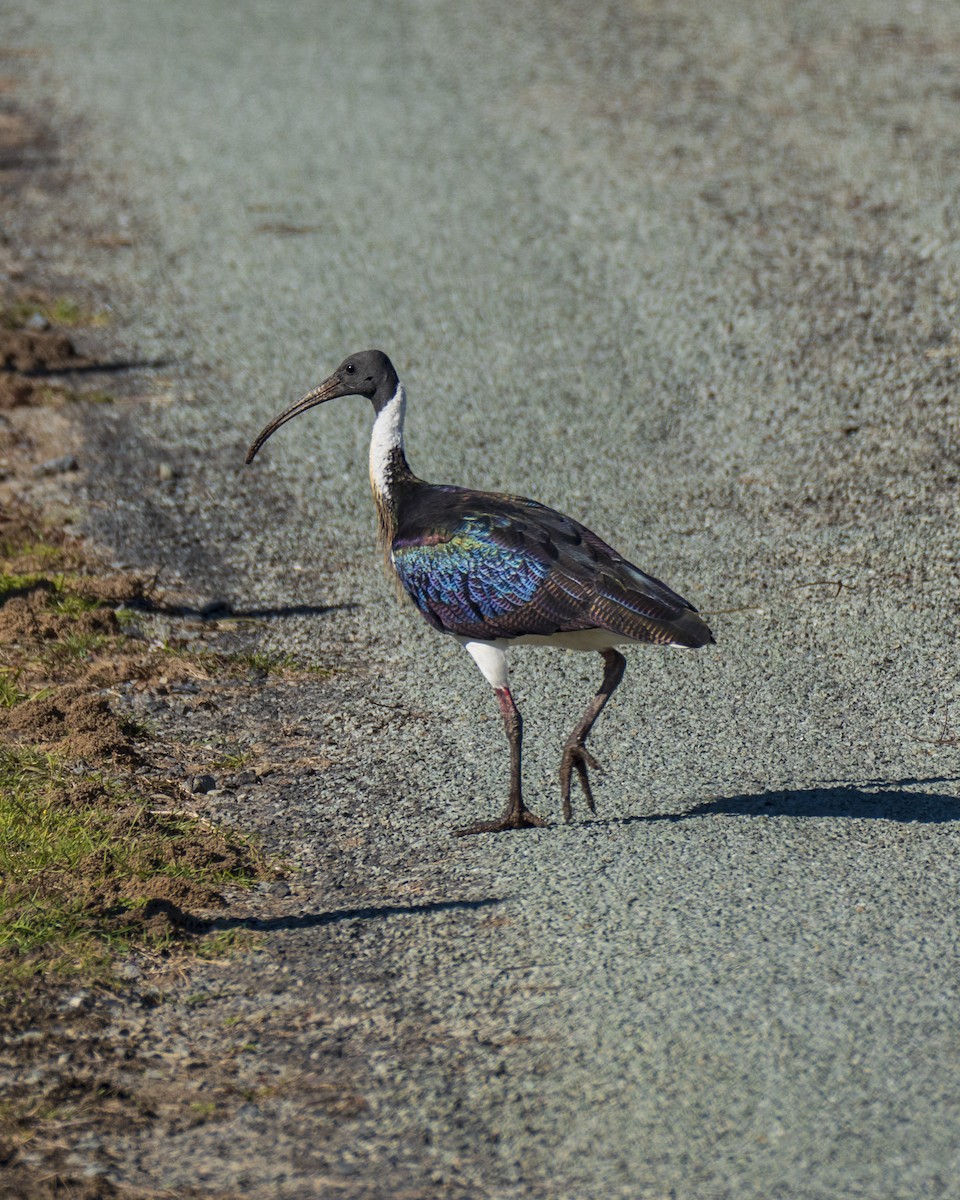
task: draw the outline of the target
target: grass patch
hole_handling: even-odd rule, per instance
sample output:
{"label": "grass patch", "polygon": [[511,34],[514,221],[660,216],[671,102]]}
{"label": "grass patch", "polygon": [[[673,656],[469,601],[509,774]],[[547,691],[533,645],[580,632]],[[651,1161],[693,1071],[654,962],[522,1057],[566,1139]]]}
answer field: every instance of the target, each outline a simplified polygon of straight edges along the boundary
{"label": "grass patch", "polygon": [[80,662],[87,661],[98,652],[103,650],[111,641],[106,635],[95,632],[66,632],[45,651],[44,660],[53,665],[68,663],[73,660]]}
{"label": "grass patch", "polygon": [[199,957],[213,961],[231,958],[239,954],[248,952],[262,946],[263,938],[252,930],[240,928],[234,928],[214,932],[196,941],[190,949]]}
{"label": "grass patch", "polygon": [[65,328],[84,327],[103,327],[109,323],[109,314],[103,311],[91,309],[69,295],[42,299],[21,298],[6,306],[0,314],[0,324],[9,329],[23,329],[33,317],[39,315],[52,325]]}
{"label": "grass patch", "polygon": [[11,538],[7,546],[2,546],[2,551],[5,556],[9,555],[16,551],[18,557],[35,560],[39,566],[46,566],[60,561],[63,555],[63,547],[41,539],[27,539],[21,542]]}
{"label": "grass patch", "polygon": [[50,385],[37,385],[34,389],[35,403],[39,405],[82,404],[110,405],[116,403],[116,397],[111,393],[99,389],[79,390]]}
{"label": "grass patch", "polygon": [[197,649],[190,645],[171,645],[164,647],[169,653],[192,663],[205,674],[215,673],[225,678],[238,678],[251,671],[260,671],[270,675],[310,675],[322,678],[333,676],[337,669],[316,664],[306,663],[292,654],[258,650],[235,650]]}
{"label": "grass patch", "polygon": [[253,752],[249,749],[233,751],[222,752],[211,765],[214,769],[236,773],[245,769],[253,759]]}
{"label": "grass patch", "polygon": [[26,977],[81,978],[84,982],[111,983],[114,960],[134,949],[164,951],[187,939],[205,956],[221,957],[248,944],[242,930],[208,935],[209,925],[196,916],[218,906],[220,889],[271,875],[258,850],[248,841],[180,811],[180,790],[174,782],[139,783],[128,767],[143,759],[150,728],[113,711],[103,689],[156,670],[156,657],[125,635],[113,607],[143,597],[142,582],[131,576],[101,575],[76,544],[40,529],[35,519],[21,513],[18,519],[0,517],[0,995],[11,995]]}
{"label": "grass patch", "polygon": [[269,673],[280,672],[297,669],[298,664],[294,656],[288,653],[282,654],[256,651],[236,655],[237,662],[251,669],[263,670]]}
{"label": "grass patch", "polygon": [[197,650],[189,645],[177,646],[170,645],[169,652],[174,655],[192,661],[204,672],[215,670],[226,677],[237,678],[252,670],[273,674],[282,674],[286,672],[301,672],[306,670],[293,655],[258,651],[236,651],[226,652],[208,649]]}
{"label": "grass patch", "polygon": [[21,672],[18,670],[0,669],[0,708],[11,708],[27,698],[28,694],[24,692],[17,686]]}
{"label": "grass patch", "polygon": [[[112,609],[118,600],[139,598],[142,594],[142,581],[133,577],[96,576],[76,543],[64,538],[57,542],[43,535],[33,521],[0,518],[0,672],[6,672],[7,682],[2,688],[1,710],[53,685],[75,682],[100,657],[129,658],[125,635]],[[19,678],[19,689],[11,689],[13,673]]]}
{"label": "grass patch", "polygon": [[303,662],[290,653],[276,653],[265,651],[241,651],[224,654],[216,652],[206,652],[207,661],[215,661],[226,669],[227,673],[235,675],[243,674],[251,670],[280,675],[287,673],[306,674],[325,678],[335,674],[334,669]]}
{"label": "grass patch", "polygon": [[189,909],[216,905],[220,887],[248,883],[263,869],[263,862],[252,844],[173,810],[158,810],[128,786],[103,771],[77,775],[66,758],[29,747],[0,746],[0,976],[12,980],[41,971],[109,983],[112,957],[136,946],[160,950],[199,927]]}
{"label": "grass patch", "polygon": [[40,573],[17,573],[0,571],[0,604],[12,595],[23,594],[27,593],[39,586],[53,587],[52,581],[46,580]]}
{"label": "grass patch", "polygon": [[[45,606],[49,611],[71,617],[76,617],[106,607],[103,600],[82,590],[84,582],[82,576],[65,573],[40,570],[21,572],[0,569],[0,604],[14,595],[25,595],[37,591],[45,593],[47,598]],[[22,559],[40,559],[40,554],[33,548],[19,557]]]}
{"label": "grass patch", "polygon": [[84,613],[91,612],[103,606],[102,602],[93,597],[69,590],[62,578],[54,584],[55,590],[49,601],[49,607],[51,611],[70,616],[78,616]]}

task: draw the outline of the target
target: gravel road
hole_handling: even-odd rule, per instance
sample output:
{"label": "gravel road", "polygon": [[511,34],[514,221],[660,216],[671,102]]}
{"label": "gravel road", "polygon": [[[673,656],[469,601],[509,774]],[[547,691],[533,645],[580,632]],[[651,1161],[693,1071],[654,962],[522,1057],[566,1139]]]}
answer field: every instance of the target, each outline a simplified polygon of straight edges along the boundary
{"label": "gravel road", "polygon": [[[232,1021],[257,1029],[250,1078],[270,1079],[338,1053],[354,1108],[280,1095],[225,1102],[215,1119],[162,1139],[128,1134],[119,1178],[133,1184],[268,1196],[818,1199],[960,1197],[958,535],[960,320],[960,8],[943,0],[598,2],[442,4],[435,0],[127,4],[119,0],[5,3],[6,40],[37,50],[32,84],[78,132],[77,224],[116,231],[132,244],[90,247],[67,222],[53,229],[63,263],[120,296],[117,333],[134,360],[153,363],[151,400],[131,414],[106,409],[90,433],[92,527],[128,561],[164,564],[195,588],[262,617],[262,647],[339,669],[298,689],[269,686],[257,701],[289,758],[284,786],[218,793],[219,815],[256,831],[299,868],[290,897],[271,897],[260,952],[238,964],[196,969],[185,986],[204,1006],[178,1008],[182,1039],[216,1059]],[[532,833],[454,840],[449,831],[503,805],[509,766],[494,700],[469,658],[393,600],[375,552],[366,467],[369,405],[357,399],[322,408],[279,432],[251,469],[240,464],[260,426],[353,350],[384,347],[409,387],[409,459],[422,477],[533,495],[576,516],[709,613],[719,644],[697,655],[631,651],[626,681],[596,730],[598,814]],[[599,659],[531,649],[514,655],[515,692],[526,720],[528,802],[556,822],[561,742],[599,679]],[[244,709],[207,714],[202,734],[245,733]]]}

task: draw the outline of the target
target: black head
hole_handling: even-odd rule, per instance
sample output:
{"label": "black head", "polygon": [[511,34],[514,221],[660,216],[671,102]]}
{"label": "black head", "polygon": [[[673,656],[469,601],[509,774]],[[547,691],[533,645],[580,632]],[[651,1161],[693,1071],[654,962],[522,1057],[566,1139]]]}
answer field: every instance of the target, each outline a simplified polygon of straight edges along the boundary
{"label": "black head", "polygon": [[381,351],[372,349],[348,356],[324,382],[300,399],[263,429],[248,451],[245,461],[249,464],[266,440],[284,423],[310,408],[335,398],[351,395],[361,395],[370,399],[378,413],[396,394],[399,381],[397,374],[388,357]]}
{"label": "black head", "polygon": [[396,395],[399,379],[389,358],[381,350],[371,349],[348,356],[335,371],[333,377],[339,378],[346,390],[340,394],[360,394],[372,400],[377,412]]}

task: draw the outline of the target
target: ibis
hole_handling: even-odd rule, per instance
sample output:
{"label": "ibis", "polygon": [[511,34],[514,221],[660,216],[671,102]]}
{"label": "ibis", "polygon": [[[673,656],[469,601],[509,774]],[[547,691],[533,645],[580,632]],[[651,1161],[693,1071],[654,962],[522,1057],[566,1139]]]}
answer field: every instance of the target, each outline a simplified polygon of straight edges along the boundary
{"label": "ibis", "polygon": [[459,835],[545,826],[546,822],[524,804],[521,778],[522,718],[508,686],[507,650],[514,645],[543,645],[598,653],[604,662],[601,685],[563,746],[559,775],[563,818],[572,820],[571,781],[575,774],[591,813],[596,809],[588,770],[600,768],[585,744],[592,728],[624,675],[626,660],[618,647],[636,643],[697,649],[714,641],[710,629],[692,605],[659,580],[640,570],[581,523],[532,499],[422,481],[409,469],[404,446],[405,390],[389,357],[375,348],[351,355],[322,383],[267,424],[245,455],[248,465],[269,437],[288,421],[311,408],[337,398],[356,395],[370,399],[375,415],[369,454],[370,478],[377,512],[378,538],[388,569],[428,623],[439,632],[451,635],[465,648],[495,692],[510,750],[510,791],[506,807],[498,819],[476,822],[455,831]]}

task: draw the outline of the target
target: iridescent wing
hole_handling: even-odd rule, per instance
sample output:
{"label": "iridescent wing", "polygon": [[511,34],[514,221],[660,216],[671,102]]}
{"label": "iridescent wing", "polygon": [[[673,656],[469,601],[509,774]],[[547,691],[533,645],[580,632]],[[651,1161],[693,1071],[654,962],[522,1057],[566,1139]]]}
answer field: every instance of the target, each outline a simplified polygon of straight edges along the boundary
{"label": "iridescent wing", "polygon": [[391,547],[391,558],[402,585],[427,620],[438,630],[484,640],[604,628],[638,641],[675,642],[698,645],[709,639],[707,628],[686,601],[659,581],[643,573],[581,524],[533,500],[433,486],[420,492],[414,510],[405,514]]}

